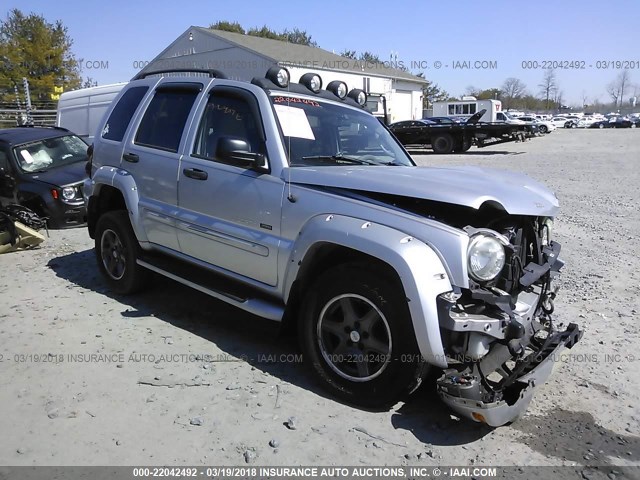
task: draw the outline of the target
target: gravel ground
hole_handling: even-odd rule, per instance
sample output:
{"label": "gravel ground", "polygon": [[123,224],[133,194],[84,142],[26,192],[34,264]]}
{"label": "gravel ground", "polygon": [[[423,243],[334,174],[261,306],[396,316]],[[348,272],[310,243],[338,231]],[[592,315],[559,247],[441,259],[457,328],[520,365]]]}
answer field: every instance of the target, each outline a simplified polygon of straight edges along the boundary
{"label": "gravel ground", "polygon": [[557,322],[578,321],[586,330],[581,343],[558,360],[551,380],[539,390],[526,416],[510,426],[492,429],[455,418],[438,400],[431,383],[389,411],[371,412],[344,405],[328,396],[310,380],[299,360],[299,350],[292,339],[278,335],[277,325],[244,313],[166,279],[156,279],[151,290],[129,298],[110,294],[98,275],[91,242],[85,229],[54,231],[39,250],[0,255],[0,410],[0,465],[123,465],[146,464],[193,465],[494,465],[599,465],[624,466],[640,464],[640,363],[638,315],[640,286],[639,235],[640,132],[636,130],[558,130],[543,138],[445,156],[412,152],[421,165],[473,164],[522,171],[552,186],[562,203],[554,236],[562,243],[565,268],[556,305]]}

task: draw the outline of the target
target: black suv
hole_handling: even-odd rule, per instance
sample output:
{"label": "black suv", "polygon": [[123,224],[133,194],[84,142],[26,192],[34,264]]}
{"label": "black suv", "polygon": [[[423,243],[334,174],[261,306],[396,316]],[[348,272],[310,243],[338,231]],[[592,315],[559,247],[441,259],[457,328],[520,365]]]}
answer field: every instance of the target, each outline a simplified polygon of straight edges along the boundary
{"label": "black suv", "polygon": [[77,136],[63,128],[31,127],[27,126],[0,130],[0,203],[4,205],[17,203],[32,209],[39,215],[48,218],[48,228],[62,228],[85,224],[86,211],[82,193],[82,184],[85,177],[85,164],[87,160],[87,144]]}

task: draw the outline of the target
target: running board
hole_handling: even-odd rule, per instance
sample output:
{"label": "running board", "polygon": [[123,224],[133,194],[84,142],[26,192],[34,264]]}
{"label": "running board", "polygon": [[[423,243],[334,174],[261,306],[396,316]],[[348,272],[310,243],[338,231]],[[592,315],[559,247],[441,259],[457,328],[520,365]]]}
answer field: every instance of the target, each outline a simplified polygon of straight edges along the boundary
{"label": "running board", "polygon": [[[276,321],[281,321],[284,314],[284,307],[266,299],[253,298],[246,294],[226,291],[220,285],[221,281],[199,267],[190,267],[190,277],[197,278],[197,281],[185,278],[184,270],[178,261],[167,262],[157,261],[151,259],[137,259],[137,263],[143,267],[201,292],[222,301],[261,317]],[[173,269],[169,263],[173,263],[177,268]]]}

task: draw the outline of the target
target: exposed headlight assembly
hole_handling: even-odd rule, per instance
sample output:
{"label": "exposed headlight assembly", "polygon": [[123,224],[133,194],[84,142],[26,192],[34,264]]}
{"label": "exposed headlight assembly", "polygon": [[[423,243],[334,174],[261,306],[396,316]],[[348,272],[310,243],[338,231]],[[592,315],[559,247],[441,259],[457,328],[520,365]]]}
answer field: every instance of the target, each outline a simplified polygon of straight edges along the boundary
{"label": "exposed headlight assembly", "polygon": [[550,218],[546,218],[542,224],[541,229],[540,237],[542,246],[548,246],[552,238],[553,220]]}
{"label": "exposed headlight assembly", "polygon": [[477,281],[482,283],[490,281],[494,279],[498,276],[505,264],[505,252],[503,244],[494,236],[484,233],[480,233],[471,237],[467,253],[468,268],[470,276]]}

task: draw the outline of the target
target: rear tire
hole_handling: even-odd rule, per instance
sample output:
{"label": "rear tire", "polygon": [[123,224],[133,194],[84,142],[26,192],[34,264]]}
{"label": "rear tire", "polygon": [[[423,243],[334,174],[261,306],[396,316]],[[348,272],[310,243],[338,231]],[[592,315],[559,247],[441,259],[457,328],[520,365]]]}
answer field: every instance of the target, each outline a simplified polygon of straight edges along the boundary
{"label": "rear tire", "polygon": [[453,152],[454,146],[454,140],[450,134],[441,134],[432,139],[432,148],[435,153],[442,154],[448,154]]}
{"label": "rear tire", "polygon": [[95,250],[98,266],[110,289],[118,294],[130,294],[141,290],[148,278],[149,271],[137,264],[137,260],[141,255],[141,250],[130,223],[128,213],[123,210],[106,212],[97,221],[95,236]]}
{"label": "rear tire", "polygon": [[548,129],[546,125],[540,125],[539,128],[540,133],[544,134],[548,133]]}
{"label": "rear tire", "polygon": [[472,144],[471,140],[462,140],[464,141],[457,142],[457,144],[454,150],[454,152],[459,153],[463,153],[467,151],[471,148]]}
{"label": "rear tire", "polygon": [[389,407],[403,395],[411,392],[420,384],[427,372],[427,366],[420,357],[406,299],[399,281],[392,281],[388,272],[378,267],[373,267],[362,264],[348,264],[329,269],[318,278],[309,289],[301,309],[299,334],[306,362],[316,376],[331,393],[349,403],[371,408]]}

